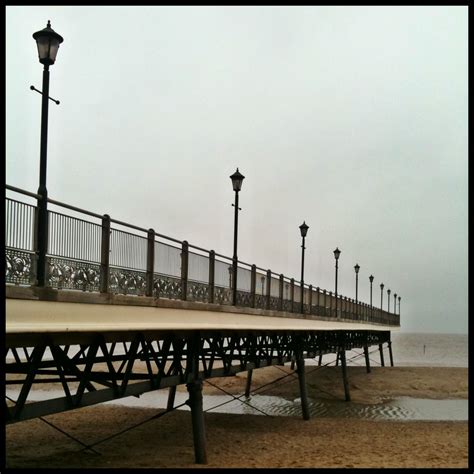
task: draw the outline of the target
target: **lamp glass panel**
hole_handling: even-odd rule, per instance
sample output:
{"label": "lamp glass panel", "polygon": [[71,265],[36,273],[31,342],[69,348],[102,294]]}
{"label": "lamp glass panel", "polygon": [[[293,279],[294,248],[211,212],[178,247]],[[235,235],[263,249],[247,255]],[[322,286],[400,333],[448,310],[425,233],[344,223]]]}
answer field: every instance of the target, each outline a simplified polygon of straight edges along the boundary
{"label": "lamp glass panel", "polygon": [[41,36],[36,39],[37,43],[38,53],[40,61],[43,60],[47,59],[49,55],[50,46],[50,42],[49,37],[45,36]]}
{"label": "lamp glass panel", "polygon": [[50,58],[53,64],[55,62],[57,54],[59,48],[59,44],[60,44],[58,40],[54,38],[53,37],[50,41]]}
{"label": "lamp glass panel", "polygon": [[240,191],[242,185],[243,179],[239,178],[233,178],[232,180],[233,186],[233,190],[236,191]]}
{"label": "lamp glass panel", "polygon": [[58,39],[45,35],[37,38],[37,45],[39,58],[40,62],[49,64],[53,64],[55,62],[60,43]]}

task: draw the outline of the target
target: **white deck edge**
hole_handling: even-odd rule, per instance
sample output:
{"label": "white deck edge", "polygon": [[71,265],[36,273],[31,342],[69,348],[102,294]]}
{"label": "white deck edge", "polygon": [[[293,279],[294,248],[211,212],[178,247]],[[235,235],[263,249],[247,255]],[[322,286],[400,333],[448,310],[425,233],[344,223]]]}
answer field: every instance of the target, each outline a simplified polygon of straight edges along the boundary
{"label": "white deck edge", "polygon": [[6,298],[6,334],[82,332],[139,331],[168,330],[360,330],[383,331],[398,331],[401,327],[357,322],[349,322],[266,316],[232,312],[157,307],[95,304],[71,302],[46,301]]}

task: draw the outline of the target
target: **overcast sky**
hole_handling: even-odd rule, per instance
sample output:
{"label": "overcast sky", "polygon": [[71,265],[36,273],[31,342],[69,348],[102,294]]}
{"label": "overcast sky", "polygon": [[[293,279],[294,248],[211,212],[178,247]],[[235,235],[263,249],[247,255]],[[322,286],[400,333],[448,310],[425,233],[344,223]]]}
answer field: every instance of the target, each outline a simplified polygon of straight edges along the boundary
{"label": "overcast sky", "polygon": [[359,299],[369,300],[369,274],[375,275],[375,302],[380,301],[379,283],[401,295],[402,331],[435,332],[467,332],[467,239],[468,7],[80,7],[8,6],[6,12],[6,183],[35,192],[38,188],[40,139],[41,97],[28,86],[42,87],[42,69],[32,34],[51,20],[52,28],[65,38],[51,71],[50,96],[61,101],[59,107],[50,101],[47,186],[50,197],[131,223],[231,256],[233,248],[233,194],[230,177],[237,167],[246,177],[240,194],[239,259],[299,279],[301,258],[299,225],[305,220],[310,227],[306,241],[305,282],[334,290],[334,249],[339,246],[339,293],[355,298],[354,264],[359,263]]}

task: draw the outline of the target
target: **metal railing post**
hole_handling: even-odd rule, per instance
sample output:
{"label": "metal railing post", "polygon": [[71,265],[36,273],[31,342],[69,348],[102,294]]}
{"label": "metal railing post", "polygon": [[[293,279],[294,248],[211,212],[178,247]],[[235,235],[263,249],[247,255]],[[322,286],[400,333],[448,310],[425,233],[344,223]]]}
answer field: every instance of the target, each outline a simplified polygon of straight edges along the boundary
{"label": "metal railing post", "polygon": [[295,281],[293,277],[290,281],[290,292],[291,308],[291,312],[295,311],[294,310],[294,283]]}
{"label": "metal railing post", "polygon": [[266,280],[266,308],[269,309],[270,309],[271,303],[270,304],[271,292],[271,278],[272,278],[271,274],[271,270],[267,270],[266,277],[267,277]]}
{"label": "metal railing post", "polygon": [[284,285],[284,275],[282,274],[280,274],[279,279],[279,310],[282,311],[283,309],[283,303]]}
{"label": "metal railing post", "polygon": [[255,309],[256,303],[256,266],[254,263],[251,268],[251,302],[250,306]]}
{"label": "metal railing post", "polygon": [[209,253],[209,301],[210,303],[214,303],[214,299],[215,279],[215,252],[216,251],[212,250]]}
{"label": "metal railing post", "polygon": [[309,307],[309,314],[312,314],[312,295],[313,289],[312,285],[309,285],[309,303],[308,301]]}
{"label": "metal railing post", "polygon": [[154,265],[155,233],[154,229],[150,228],[147,235],[147,260],[146,283],[146,296],[150,297],[153,296],[153,285]]}
{"label": "metal railing post", "polygon": [[29,280],[31,285],[37,285],[38,279],[37,281],[38,271],[37,269],[38,265],[38,230],[37,228],[39,224],[39,211],[38,206],[34,207],[33,226],[33,236],[32,234],[33,242],[33,249],[34,255],[32,255],[31,261],[30,276]]}
{"label": "metal railing post", "polygon": [[182,242],[181,263],[181,272],[182,294],[182,300],[187,300],[187,294],[188,272],[188,264],[189,250],[188,243],[186,240]]}
{"label": "metal railing post", "polygon": [[102,218],[102,228],[101,251],[100,281],[100,293],[108,293],[109,279],[109,268],[110,246],[110,242],[111,226],[110,217],[108,214],[104,214]]}

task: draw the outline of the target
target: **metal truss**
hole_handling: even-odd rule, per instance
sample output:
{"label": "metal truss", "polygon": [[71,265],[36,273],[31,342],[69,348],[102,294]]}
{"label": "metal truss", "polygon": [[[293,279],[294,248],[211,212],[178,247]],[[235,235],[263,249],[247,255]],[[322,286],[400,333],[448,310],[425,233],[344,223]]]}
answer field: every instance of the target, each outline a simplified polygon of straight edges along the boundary
{"label": "metal truss", "polygon": [[[204,332],[195,331],[191,332],[136,332],[124,334],[83,334],[78,339],[73,335],[33,335],[17,338],[10,336],[7,340],[6,384],[21,387],[15,404],[5,405],[5,421],[10,423],[130,396],[137,396],[146,392],[209,378],[231,376],[243,371],[271,365],[282,365],[286,362],[319,356],[329,353],[337,353],[357,347],[362,348],[390,341],[390,331],[298,331],[276,332],[235,331],[231,332],[214,331]],[[27,403],[31,388],[38,383],[56,383],[61,385],[64,394],[62,398]]]}

